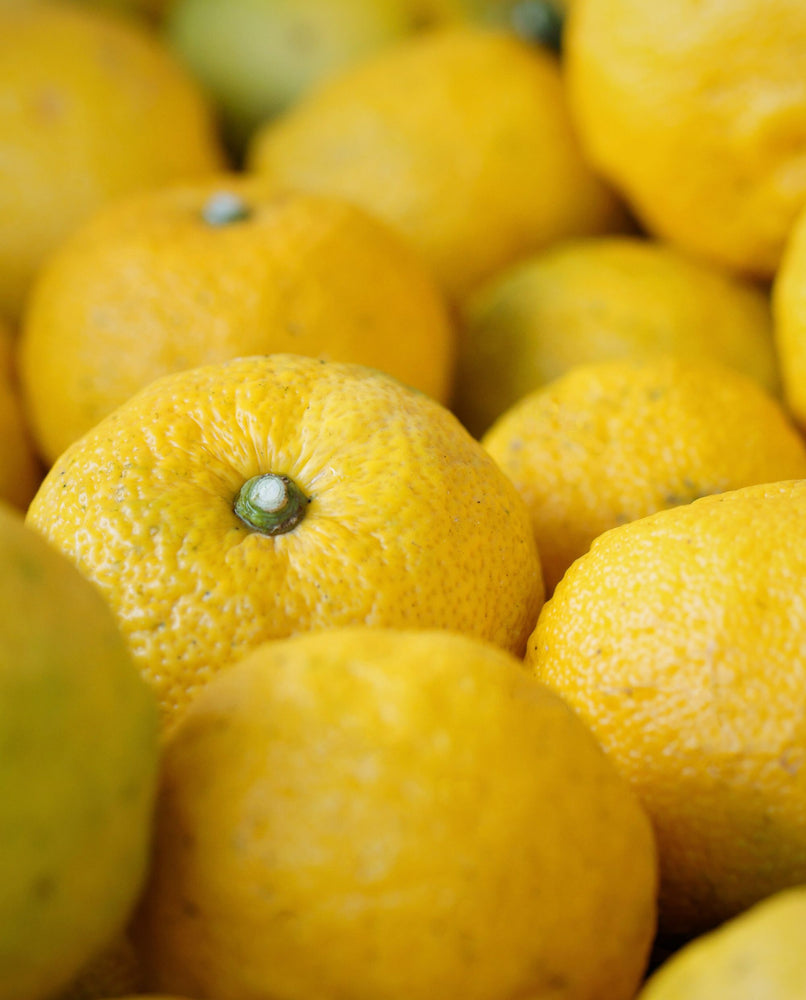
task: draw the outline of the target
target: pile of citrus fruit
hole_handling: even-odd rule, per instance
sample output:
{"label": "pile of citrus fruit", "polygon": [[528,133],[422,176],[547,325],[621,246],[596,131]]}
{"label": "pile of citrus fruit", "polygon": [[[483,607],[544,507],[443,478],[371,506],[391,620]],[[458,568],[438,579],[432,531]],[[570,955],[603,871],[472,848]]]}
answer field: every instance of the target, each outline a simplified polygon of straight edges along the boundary
{"label": "pile of citrus fruit", "polygon": [[0,0],[0,1000],[801,1000],[806,994],[806,87],[806,5],[797,0]]}

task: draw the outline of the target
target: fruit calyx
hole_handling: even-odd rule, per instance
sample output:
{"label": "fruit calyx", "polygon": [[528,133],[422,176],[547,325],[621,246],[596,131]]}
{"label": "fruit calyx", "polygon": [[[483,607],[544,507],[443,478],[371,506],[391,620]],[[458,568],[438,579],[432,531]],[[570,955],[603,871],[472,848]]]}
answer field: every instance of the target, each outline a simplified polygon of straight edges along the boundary
{"label": "fruit calyx", "polygon": [[561,10],[550,0],[521,0],[514,4],[509,13],[509,17],[512,28],[518,35],[527,41],[539,43],[559,54],[562,48],[562,35],[564,20]]}
{"label": "fruit calyx", "polygon": [[235,499],[233,507],[234,513],[250,528],[261,533],[272,536],[290,532],[303,520],[310,500],[289,476],[272,473],[266,473],[251,478],[242,485]]}
{"label": "fruit calyx", "polygon": [[251,209],[247,202],[239,195],[231,191],[221,190],[211,195],[205,203],[201,211],[202,218],[209,226],[220,227],[244,221],[251,216]]}

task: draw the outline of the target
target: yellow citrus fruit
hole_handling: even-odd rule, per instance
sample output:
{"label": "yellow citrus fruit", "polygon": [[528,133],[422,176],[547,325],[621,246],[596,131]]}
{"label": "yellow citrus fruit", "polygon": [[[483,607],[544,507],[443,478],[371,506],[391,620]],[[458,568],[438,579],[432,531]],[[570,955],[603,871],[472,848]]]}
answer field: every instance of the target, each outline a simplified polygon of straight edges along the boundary
{"label": "yellow citrus fruit", "polygon": [[240,151],[256,127],[294,104],[313,85],[409,35],[415,27],[409,0],[175,0],[166,17],[165,32],[171,45],[211,95],[233,147]]}
{"label": "yellow citrus fruit", "polygon": [[149,381],[169,372],[246,355],[289,352],[358,363],[382,369],[445,403],[451,390],[455,352],[455,332],[445,297],[428,270],[399,234],[358,207],[334,197],[276,192],[258,180],[225,173],[197,182],[163,188],[122,199],[97,211],[51,257],[35,281],[20,333],[19,368],[30,422],[41,452],[51,463],[63,449]]}
{"label": "yellow citrus fruit", "polygon": [[540,565],[525,503],[491,458],[442,405],[388,376],[366,367],[277,354],[244,358],[168,375],[151,383],[66,450],[51,469],[29,507],[28,520],[95,582],[115,612],[137,661],[157,691],[166,716],[172,718],[215,671],[262,640],[343,624],[438,627],[468,632],[521,654],[544,597]]}
{"label": "yellow citrus fruit", "polygon": [[624,196],[649,231],[703,257],[744,273],[770,278],[776,270],[787,233],[806,200],[806,155],[802,138],[806,129],[806,6],[799,0],[669,0],[577,0],[572,7],[564,37],[564,62],[570,107],[583,145],[591,161]]}
{"label": "yellow citrus fruit", "polygon": [[0,844],[0,999],[5,1000],[40,1000],[63,987],[127,920],[146,874],[157,771],[157,714],[154,696],[138,674],[110,610],[94,587],[10,507],[0,506],[0,663]]}
{"label": "yellow citrus fruit", "polygon": [[660,926],[666,933],[690,935],[731,917],[772,892],[806,881],[806,716],[804,707],[806,615],[802,592],[806,577],[806,479],[746,487],[659,512],[604,532],[569,569],[545,605],[528,647],[527,663],[581,715],[638,794],[652,819],[658,840],[661,867]]}
{"label": "yellow citrus fruit", "polygon": [[713,358],[756,378],[767,389],[778,392],[779,382],[768,296],[761,288],[653,240],[630,236],[603,236],[563,241],[503,271],[486,282],[463,304],[453,407],[468,428],[478,435],[520,398],[580,364],[633,357],[647,358],[672,353],[686,359]]}
{"label": "yellow citrus fruit", "polygon": [[18,317],[31,281],[45,257],[84,218],[100,204],[126,192],[219,168],[223,158],[207,104],[198,86],[161,40],[133,21],[78,4],[42,1],[35,3],[0,5],[0,64],[3,68],[3,97],[0,108],[0,314]]}
{"label": "yellow citrus fruit", "polygon": [[15,362],[15,344],[10,329],[0,321],[0,500],[11,504],[21,510],[25,509],[39,486],[44,472],[36,454],[33,438],[17,382],[17,370]]}
{"label": "yellow citrus fruit", "polygon": [[780,265],[772,286],[772,301],[775,341],[782,379],[784,399],[795,418],[802,427],[806,425],[806,208],[797,219],[790,233]]}
{"label": "yellow citrus fruit", "polygon": [[346,196],[399,228],[421,252],[452,295],[461,297],[469,288],[516,258],[564,236],[607,231],[622,223],[621,210],[611,193],[583,160],[566,106],[558,59],[541,46],[529,45],[510,32],[467,26],[428,30],[343,72],[308,93],[287,114],[255,131],[246,160],[250,168],[289,186]]}
{"label": "yellow citrus fruit", "polygon": [[790,1000],[800,1000],[806,993],[806,886],[799,886],[773,894],[711,932],[700,936],[677,951],[653,974],[639,995],[638,1000]]}
{"label": "yellow citrus fruit", "polygon": [[806,444],[781,405],[750,378],[716,363],[664,358],[648,362],[616,361],[580,366],[524,398],[503,414],[481,440],[484,446],[517,487],[530,509],[548,593],[552,591],[570,564],[587,550],[594,538],[606,530],[667,507],[687,503],[698,497],[754,484],[787,479],[806,478]]}
{"label": "yellow citrus fruit", "polygon": [[377,1000],[489,1000],[502,997],[632,998],[646,965],[655,923],[656,859],[650,824],[633,795],[578,718],[502,649],[448,631],[404,631],[353,627],[264,644],[212,681],[190,708],[165,745],[152,874],[133,925],[151,987],[223,1000],[304,1000],[313,996]]}

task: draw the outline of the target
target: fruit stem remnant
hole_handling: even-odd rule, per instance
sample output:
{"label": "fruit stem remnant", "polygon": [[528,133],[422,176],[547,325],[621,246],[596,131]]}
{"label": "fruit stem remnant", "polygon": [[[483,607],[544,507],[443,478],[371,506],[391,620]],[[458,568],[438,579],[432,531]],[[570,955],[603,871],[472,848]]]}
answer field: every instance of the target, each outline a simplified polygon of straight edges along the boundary
{"label": "fruit stem remnant", "polygon": [[513,30],[521,37],[528,41],[539,43],[558,53],[562,47],[563,15],[556,5],[549,0],[520,0],[510,10],[510,20]]}
{"label": "fruit stem remnant", "polygon": [[234,501],[234,512],[249,528],[270,536],[291,532],[303,519],[310,500],[288,476],[271,473],[267,473],[250,478],[242,485]]}
{"label": "fruit stem remnant", "polygon": [[250,206],[239,195],[229,191],[223,190],[210,195],[202,210],[202,216],[206,224],[217,227],[224,226],[243,221],[249,218],[251,214]]}

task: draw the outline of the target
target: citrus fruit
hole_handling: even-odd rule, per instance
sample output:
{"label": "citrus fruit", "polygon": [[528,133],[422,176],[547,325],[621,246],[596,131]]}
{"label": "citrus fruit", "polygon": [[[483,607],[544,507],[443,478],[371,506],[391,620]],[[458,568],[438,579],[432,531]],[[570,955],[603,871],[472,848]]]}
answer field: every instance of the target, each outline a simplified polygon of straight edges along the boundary
{"label": "citrus fruit", "polygon": [[0,996],[5,1000],[40,1000],[64,986],[128,918],[146,872],[157,771],[157,714],[154,696],[138,674],[108,606],[96,590],[68,560],[25,525],[21,514],[0,504],[0,606],[2,610],[0,688],[0,844]]}
{"label": "citrus fruit", "polygon": [[503,414],[481,439],[484,446],[517,487],[530,509],[547,590],[551,592],[570,564],[584,553],[601,532],[666,507],[690,502],[697,497],[776,480],[806,478],[806,444],[781,405],[749,377],[713,362],[687,362],[673,357],[647,361],[614,361],[580,366],[527,396]]}
{"label": "citrus fruit", "polygon": [[165,745],[151,878],[133,925],[151,987],[223,1000],[302,1000],[311,996],[398,1000],[491,1000],[503,997],[632,998],[645,966],[654,929],[656,861],[649,821],[592,736],[565,704],[537,682],[506,651],[456,633],[353,627],[266,643],[211,681],[182,719]]}
{"label": "citrus fruit", "polygon": [[445,407],[387,375],[362,366],[278,354],[249,357],[163,376],[136,394],[66,450],[50,470],[29,507],[28,520],[95,582],[114,610],[140,668],[156,689],[168,721],[215,671],[262,640],[343,624],[438,627],[468,632],[522,654],[544,596],[540,566],[526,506],[507,477]]}
{"label": "citrus fruit", "polygon": [[638,1000],[762,1000],[798,1000],[806,994],[806,962],[804,958],[806,903],[806,887],[800,886],[773,894],[711,932],[702,935],[679,950],[656,971],[639,994]]}
{"label": "citrus fruit", "polygon": [[19,366],[29,419],[42,454],[52,463],[64,448],[145,384],[168,372],[251,354],[290,352],[359,363],[382,369],[445,402],[452,384],[455,343],[453,323],[442,291],[418,256],[395,231],[357,207],[335,197],[275,192],[260,181],[233,174],[218,174],[203,181],[169,186],[122,198],[100,209],[55,251],[33,285],[20,336]]}
{"label": "citrus fruit", "polygon": [[23,511],[32,498],[42,478],[43,470],[36,454],[32,435],[17,382],[14,339],[10,329],[0,321],[0,502],[4,501]]}
{"label": "citrus fruit", "polygon": [[563,240],[492,277],[465,301],[462,313],[453,408],[473,434],[482,434],[496,418],[525,395],[581,364],[625,358],[650,358],[672,353],[685,359],[714,358],[755,378],[766,388],[777,393],[779,381],[768,295],[760,288],[657,241],[626,235]]}
{"label": "citrus fruit", "polygon": [[783,385],[783,395],[788,407],[802,428],[806,425],[806,209],[795,222],[788,238],[781,263],[772,285],[772,301],[775,343]]}
{"label": "citrus fruit", "polygon": [[659,845],[661,876],[659,920],[663,933],[688,936],[726,920],[773,892],[806,881],[806,711],[802,695],[806,671],[801,651],[806,641],[806,610],[801,596],[806,573],[806,479],[745,487],[649,515],[601,534],[566,573],[543,610],[527,650],[527,665],[578,712],[635,790],[652,818]]}
{"label": "citrus fruit", "polygon": [[583,159],[566,107],[564,87],[557,58],[541,46],[530,45],[507,31],[460,25],[425,31],[346,70],[311,90],[282,117],[258,128],[249,146],[247,166],[285,185],[346,196],[397,227],[418,248],[452,296],[460,299],[471,287],[511,261],[564,236],[607,231],[623,223],[620,205]]}
{"label": "citrus fruit", "polygon": [[137,22],[76,3],[42,2],[0,5],[0,64],[3,68],[3,96],[0,112],[0,314],[18,318],[31,281],[47,254],[99,204],[130,191],[219,168],[224,160],[206,101],[198,86],[164,44]]}
{"label": "citrus fruit", "polygon": [[564,36],[564,63],[570,108],[583,146],[591,162],[617,188],[649,231],[729,269],[766,278],[775,274],[789,229],[806,200],[806,80],[802,69],[806,54],[806,7],[798,0],[669,0],[579,0],[572,5]]}
{"label": "citrus fruit", "polygon": [[235,149],[241,151],[256,127],[292,105],[314,84],[407,36],[415,27],[407,0],[175,0],[165,19],[165,31],[169,43],[204,86],[218,110],[229,139]]}

